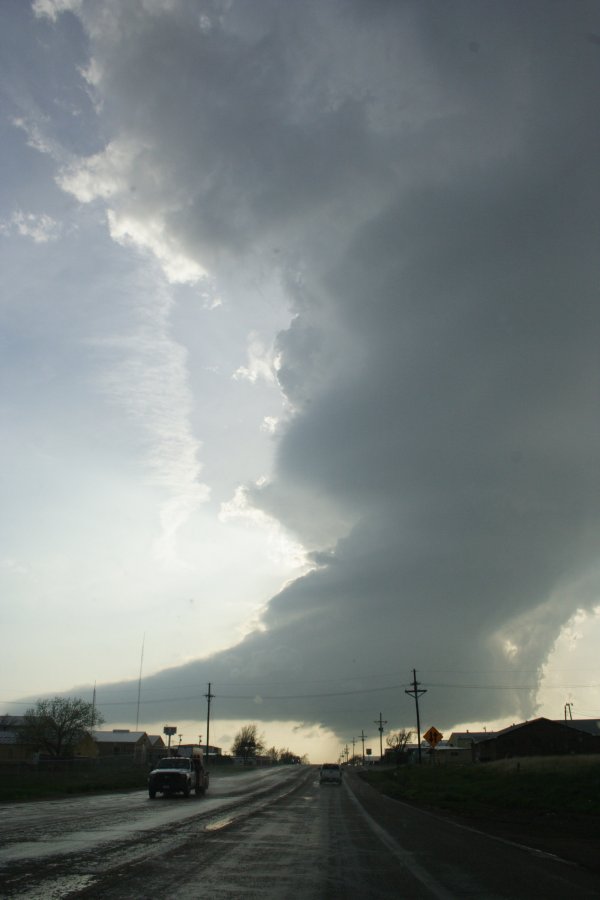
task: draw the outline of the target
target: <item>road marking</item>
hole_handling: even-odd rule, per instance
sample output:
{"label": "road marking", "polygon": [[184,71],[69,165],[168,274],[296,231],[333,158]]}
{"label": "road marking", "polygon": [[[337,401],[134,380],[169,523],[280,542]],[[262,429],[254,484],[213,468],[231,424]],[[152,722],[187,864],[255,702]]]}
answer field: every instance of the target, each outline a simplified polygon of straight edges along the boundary
{"label": "road marking", "polygon": [[569,866],[577,867],[577,863],[575,863],[549,851],[542,850],[478,829],[473,826],[465,825],[454,820],[411,805],[395,798],[386,798],[401,806],[405,807],[412,813],[416,813],[446,824],[458,829],[463,830],[518,849],[538,857],[550,859],[556,862]]}
{"label": "road marking", "polygon": [[405,849],[381,826],[376,822],[364,808],[346,781],[344,786],[351,800],[355,805],[373,832],[386,847],[413,876],[419,882],[438,900],[456,900],[455,895],[447,890],[416,861],[413,854]]}

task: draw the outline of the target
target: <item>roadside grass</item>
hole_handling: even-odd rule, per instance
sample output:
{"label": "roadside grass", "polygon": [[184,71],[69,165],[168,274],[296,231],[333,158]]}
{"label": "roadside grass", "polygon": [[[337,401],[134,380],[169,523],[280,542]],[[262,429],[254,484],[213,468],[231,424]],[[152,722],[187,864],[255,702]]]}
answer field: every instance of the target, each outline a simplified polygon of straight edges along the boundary
{"label": "roadside grass", "polygon": [[600,755],[572,757],[541,757],[504,760],[496,762],[461,766],[421,765],[406,765],[395,768],[371,769],[360,773],[362,778],[383,794],[407,802],[463,813],[474,813],[493,810],[537,811],[547,813],[600,814]]}
{"label": "roadside grass", "polygon": [[133,766],[115,771],[90,770],[86,771],[64,772],[8,771],[4,770],[0,772],[0,802],[12,802],[56,798],[72,795],[141,789],[147,786],[147,771],[143,767]]}
{"label": "roadside grass", "polygon": [[[55,766],[51,763],[41,770],[31,766],[0,766],[0,803],[5,802],[33,801],[43,799],[56,799],[67,796],[138,790],[146,789],[150,766],[139,765],[127,760],[110,758],[105,760],[91,760],[75,765],[71,771],[66,763],[60,763]],[[211,763],[208,768],[211,779],[239,775],[253,771],[248,767]]]}

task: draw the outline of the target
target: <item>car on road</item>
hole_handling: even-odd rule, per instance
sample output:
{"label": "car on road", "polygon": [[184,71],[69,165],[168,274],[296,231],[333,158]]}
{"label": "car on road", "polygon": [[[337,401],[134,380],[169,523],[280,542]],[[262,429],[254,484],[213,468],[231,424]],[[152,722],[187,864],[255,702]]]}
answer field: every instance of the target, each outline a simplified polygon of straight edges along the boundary
{"label": "car on road", "polygon": [[342,767],[338,764],[325,763],[321,766],[319,778],[320,784],[327,783],[341,784],[342,780]]}

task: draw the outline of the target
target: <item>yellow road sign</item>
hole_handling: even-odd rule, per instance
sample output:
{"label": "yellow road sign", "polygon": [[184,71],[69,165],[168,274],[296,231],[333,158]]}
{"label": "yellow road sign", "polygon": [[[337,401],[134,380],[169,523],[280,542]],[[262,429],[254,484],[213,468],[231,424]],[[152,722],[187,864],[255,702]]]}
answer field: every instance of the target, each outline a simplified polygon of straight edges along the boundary
{"label": "yellow road sign", "polygon": [[428,730],[423,736],[425,740],[429,743],[432,748],[435,748],[442,739],[444,735],[436,729],[435,726],[431,726]]}

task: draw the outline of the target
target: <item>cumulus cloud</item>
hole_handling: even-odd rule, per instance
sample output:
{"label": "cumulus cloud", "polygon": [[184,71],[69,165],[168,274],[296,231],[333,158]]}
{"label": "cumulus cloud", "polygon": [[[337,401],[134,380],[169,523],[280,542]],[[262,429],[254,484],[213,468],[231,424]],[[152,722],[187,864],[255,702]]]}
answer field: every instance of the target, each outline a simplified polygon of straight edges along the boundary
{"label": "cumulus cloud", "polygon": [[[276,376],[293,414],[277,431],[276,461],[268,483],[246,489],[252,504],[280,521],[313,555],[314,567],[270,600],[258,629],[225,653],[150,678],[145,694],[176,696],[180,684],[209,680],[231,694],[229,717],[246,714],[244,682],[265,683],[255,715],[345,727],[373,688],[397,705],[396,684],[412,670],[476,672],[482,692],[430,692],[427,703],[441,723],[531,713],[539,671],[562,625],[576,609],[596,604],[599,501],[597,230],[599,123],[592,86],[598,82],[600,54],[586,35],[600,29],[596,4],[503,3],[386,3],[140,2],[83,3],[79,15],[91,39],[96,88],[112,139],[99,155],[73,163],[61,183],[82,199],[103,198],[131,237],[156,254],[165,269],[182,259],[218,280],[235,267],[231,304],[244,305],[244,269],[257,263],[279,276],[294,319],[276,338]],[[289,682],[340,685],[341,670],[358,679],[339,687],[345,703],[334,701],[326,690],[282,689]],[[247,377],[264,370],[262,350],[240,372]],[[101,692],[115,702],[123,685]]]}

